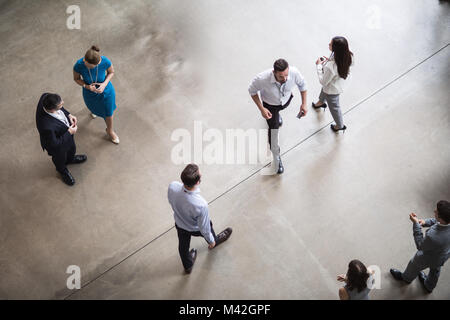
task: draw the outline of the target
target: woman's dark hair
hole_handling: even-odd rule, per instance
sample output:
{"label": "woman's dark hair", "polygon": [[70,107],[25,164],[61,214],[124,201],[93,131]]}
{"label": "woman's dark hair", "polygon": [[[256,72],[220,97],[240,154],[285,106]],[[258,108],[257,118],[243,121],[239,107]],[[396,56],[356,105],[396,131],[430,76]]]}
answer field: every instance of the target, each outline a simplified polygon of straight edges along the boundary
{"label": "woman's dark hair", "polygon": [[332,38],[332,51],[334,54],[334,59],[337,66],[339,76],[344,79],[346,79],[348,75],[350,66],[352,63],[352,59],[353,53],[349,49],[348,43],[346,38],[339,36]]}
{"label": "woman's dark hair", "polygon": [[85,57],[85,61],[91,64],[96,65],[99,63],[100,59],[100,53],[99,55],[100,49],[95,45],[93,45],[86,53],[84,59]]}
{"label": "woman's dark hair", "polygon": [[447,223],[450,223],[450,202],[449,202],[445,200],[442,200],[438,202],[437,205],[438,216],[442,219]]}
{"label": "woman's dark hair", "polygon": [[275,72],[281,72],[287,69],[289,66],[287,61],[283,59],[279,59],[275,61],[273,67]]}
{"label": "woman's dark hair", "polygon": [[61,102],[62,101],[61,97],[57,94],[49,93],[43,98],[42,102],[45,109],[49,111],[55,110]]}
{"label": "woman's dark hair", "polygon": [[197,183],[200,179],[199,167],[195,164],[188,164],[182,172],[181,175],[181,179],[183,183],[183,184],[189,188],[191,188],[197,184]]}
{"label": "woman's dark hair", "polygon": [[367,287],[367,282],[369,275],[365,266],[361,261],[357,260],[352,260],[349,264],[347,274],[347,285],[349,290],[357,289],[358,292],[360,292]]}

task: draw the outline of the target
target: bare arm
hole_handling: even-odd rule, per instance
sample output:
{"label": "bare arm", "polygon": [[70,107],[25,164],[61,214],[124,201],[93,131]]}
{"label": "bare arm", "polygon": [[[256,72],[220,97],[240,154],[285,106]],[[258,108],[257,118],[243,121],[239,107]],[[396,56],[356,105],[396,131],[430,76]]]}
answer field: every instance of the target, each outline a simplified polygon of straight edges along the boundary
{"label": "bare arm", "polygon": [[349,297],[347,292],[345,288],[343,288],[343,287],[339,289],[339,296],[340,300],[349,300]]}
{"label": "bare arm", "polygon": [[307,90],[299,92],[301,93],[301,98],[302,102],[301,104],[300,111],[303,111],[305,115],[306,115],[308,111],[307,104]]}
{"label": "bare arm", "polygon": [[100,85],[96,90],[97,93],[102,93],[105,89],[108,84],[114,75],[114,69],[112,64],[107,70],[107,75],[104,82],[100,84]]}
{"label": "bare arm", "polygon": [[257,106],[261,113],[264,119],[269,119],[273,116],[272,115],[268,109],[263,106],[258,94],[256,94],[251,96],[253,100]]}
{"label": "bare arm", "polygon": [[79,85],[83,87],[85,87],[85,85],[87,85],[81,77],[81,75],[75,71],[73,71],[73,73],[74,81]]}
{"label": "bare arm", "polygon": [[107,70],[107,75],[105,81],[103,83],[105,86],[106,87],[114,75],[114,69],[112,63],[111,65]]}
{"label": "bare arm", "polygon": [[260,111],[262,112],[264,108],[258,94],[251,96],[253,100],[257,106]]}

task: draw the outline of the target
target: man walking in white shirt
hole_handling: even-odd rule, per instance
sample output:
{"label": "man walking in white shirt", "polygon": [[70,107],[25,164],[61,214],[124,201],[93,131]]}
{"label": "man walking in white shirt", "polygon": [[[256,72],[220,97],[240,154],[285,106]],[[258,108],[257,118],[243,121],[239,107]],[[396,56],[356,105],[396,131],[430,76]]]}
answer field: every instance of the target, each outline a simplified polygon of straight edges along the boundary
{"label": "man walking in white shirt", "polygon": [[179,241],[179,253],[186,273],[191,273],[197,254],[197,250],[193,249],[189,251],[191,236],[203,236],[209,245],[209,249],[212,249],[225,241],[229,238],[232,232],[232,228],[227,228],[216,236],[209,216],[208,205],[206,201],[200,194],[199,185],[201,181],[201,176],[198,165],[193,164],[188,164],[181,174],[182,183],[175,181],[170,184],[168,190],[168,200],[174,212],[175,226],[177,230]]}
{"label": "man walking in white shirt", "polygon": [[[306,83],[303,77],[295,66],[290,67],[287,61],[283,59],[279,59],[275,61],[273,68],[265,71],[257,75],[252,81],[248,89],[251,96],[260,111],[262,116],[267,122],[269,127],[268,134],[269,145],[273,156],[272,167],[273,172],[279,174],[284,173],[284,168],[281,161],[280,152],[278,130],[282,125],[283,122],[279,112],[287,107],[290,103],[293,97],[292,91],[295,85],[298,87],[301,94],[301,103],[299,115],[303,116],[307,114],[307,98]],[[262,96],[259,98],[258,92]]]}

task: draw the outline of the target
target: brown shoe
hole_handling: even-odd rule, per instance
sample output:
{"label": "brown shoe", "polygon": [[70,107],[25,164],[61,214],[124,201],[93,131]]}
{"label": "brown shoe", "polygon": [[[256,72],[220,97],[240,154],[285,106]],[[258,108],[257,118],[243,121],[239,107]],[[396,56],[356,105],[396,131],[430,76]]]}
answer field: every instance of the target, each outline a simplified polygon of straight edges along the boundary
{"label": "brown shoe", "polygon": [[191,257],[192,261],[192,265],[189,269],[185,269],[185,272],[188,274],[190,274],[193,268],[197,255],[197,250],[195,249],[191,249],[189,253]]}
{"label": "brown shoe", "polygon": [[216,243],[215,247],[216,247],[220,244],[226,241],[230,236],[232,232],[232,228],[229,227],[224,230],[217,235]]}

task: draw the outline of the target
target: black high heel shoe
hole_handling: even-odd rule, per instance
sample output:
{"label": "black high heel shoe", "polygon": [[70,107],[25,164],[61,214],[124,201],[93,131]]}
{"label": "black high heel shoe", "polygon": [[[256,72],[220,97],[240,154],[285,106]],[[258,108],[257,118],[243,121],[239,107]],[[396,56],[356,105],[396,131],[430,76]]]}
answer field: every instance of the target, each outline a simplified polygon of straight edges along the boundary
{"label": "black high heel shoe", "polygon": [[324,102],[322,105],[318,106],[317,106],[313,103],[312,102],[312,106],[314,109],[318,109],[323,108],[325,112],[326,107],[327,109],[327,104]]}
{"label": "black high heel shoe", "polygon": [[336,129],[333,125],[332,123],[330,126],[330,128],[335,132],[337,132],[342,130],[344,134],[346,132],[344,131],[348,128],[344,125],[342,128],[339,129]]}

